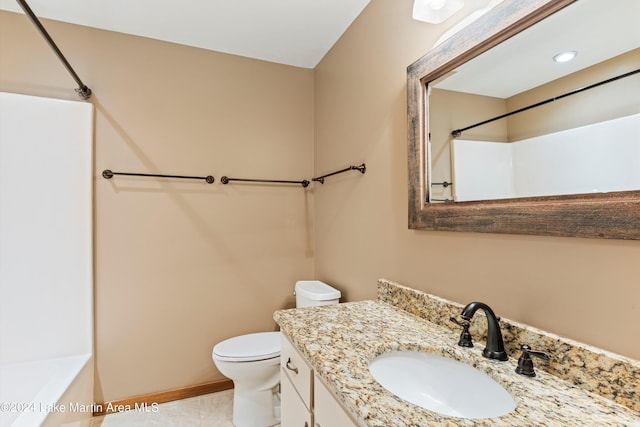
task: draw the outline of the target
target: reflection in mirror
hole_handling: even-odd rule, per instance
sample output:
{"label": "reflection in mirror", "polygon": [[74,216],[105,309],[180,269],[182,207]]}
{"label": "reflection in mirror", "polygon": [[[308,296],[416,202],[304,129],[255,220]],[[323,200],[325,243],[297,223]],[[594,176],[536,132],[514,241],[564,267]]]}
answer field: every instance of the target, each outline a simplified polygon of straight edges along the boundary
{"label": "reflection in mirror", "polygon": [[[611,2],[599,0],[504,0],[485,14],[438,45],[407,68],[408,148],[408,223],[410,229],[423,230],[521,234],[640,240],[640,190],[607,191],[589,187],[582,193],[445,203],[434,203],[435,190],[456,191],[456,182],[450,185],[460,168],[440,171],[438,162],[432,167],[431,157],[446,158],[442,167],[451,169],[450,150],[447,141],[452,130],[461,129],[502,114],[586,85],[639,68],[637,35],[639,29],[634,20],[639,14],[640,2],[635,0],[618,0]],[[547,59],[566,47],[578,51],[577,62],[562,64],[568,70],[589,56],[586,52],[595,49],[604,49],[636,37],[633,45],[607,56],[614,63],[628,54],[635,66],[625,65],[594,77],[589,74],[592,70],[609,64],[603,59],[581,67],[569,88],[560,86],[569,76],[551,76],[511,93],[490,95],[498,105],[475,105],[471,95],[463,94],[468,99],[444,101],[469,110],[463,120],[431,105],[436,99],[435,90],[465,92],[459,88],[432,87],[442,81],[455,80],[458,75],[464,76],[466,64],[504,43],[510,43],[520,33],[539,26],[560,13],[570,15],[570,25],[542,31],[544,38],[555,39],[577,27],[584,27],[599,37],[584,46],[579,44],[585,35],[576,35],[567,46],[556,46],[544,55]],[[512,145],[509,140],[517,141],[638,115],[638,75],[634,75],[535,109],[462,132],[461,138],[492,142],[496,145]],[[543,71],[533,67],[540,60],[534,54],[536,46],[545,44],[538,40],[518,49],[532,62],[509,69],[512,53],[505,53],[504,60],[489,59],[490,63],[500,64],[490,71],[472,70],[472,78],[462,78],[463,83],[485,81],[499,88],[508,88],[523,76],[543,76]],[[570,151],[570,161],[563,160],[555,153],[545,156],[543,166],[534,166],[535,172],[549,170],[554,162],[560,165],[560,182],[575,175],[566,171],[578,156],[577,151]],[[597,152],[596,162],[582,168],[595,175],[602,166],[599,158],[619,143],[608,134],[596,139],[596,147],[585,152]],[[574,10],[579,15],[581,7],[597,3],[611,9],[600,12],[595,21],[573,15]],[[434,145],[441,124],[446,144],[432,148],[428,138],[430,132]],[[558,106],[574,104],[585,95],[591,102],[559,110]],[[476,180],[497,168],[491,165],[472,178]],[[627,85],[625,89],[609,94],[601,90],[616,88],[619,84]],[[535,88],[546,89],[533,100],[528,98]],[[595,132],[588,131],[589,138],[580,136],[577,145],[587,142]],[[621,11],[623,17],[632,19],[632,25],[613,14]],[[534,183],[539,179],[530,175],[525,179]],[[615,23],[613,29],[606,27],[609,22]],[[631,157],[639,158],[637,148]],[[452,198],[456,192],[441,196]],[[638,124],[631,126],[637,132]]]}
{"label": "reflection in mirror", "polygon": [[[429,140],[426,148],[431,164],[425,177],[429,202],[470,201],[640,190],[640,31],[636,18],[640,15],[640,0],[616,0],[616,4],[600,0],[580,0],[451,71],[427,83]],[[573,60],[558,62],[553,58],[564,52],[574,52]]]}

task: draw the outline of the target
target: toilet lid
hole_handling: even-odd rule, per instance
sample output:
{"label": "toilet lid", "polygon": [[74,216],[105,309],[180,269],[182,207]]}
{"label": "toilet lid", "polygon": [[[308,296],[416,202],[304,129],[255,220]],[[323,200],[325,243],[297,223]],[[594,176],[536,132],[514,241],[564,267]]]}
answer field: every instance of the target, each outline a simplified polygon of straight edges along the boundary
{"label": "toilet lid", "polygon": [[213,356],[219,360],[226,361],[255,361],[268,359],[276,357],[280,355],[280,332],[263,332],[259,333],[255,333],[234,337],[221,342],[214,346],[213,352]]}

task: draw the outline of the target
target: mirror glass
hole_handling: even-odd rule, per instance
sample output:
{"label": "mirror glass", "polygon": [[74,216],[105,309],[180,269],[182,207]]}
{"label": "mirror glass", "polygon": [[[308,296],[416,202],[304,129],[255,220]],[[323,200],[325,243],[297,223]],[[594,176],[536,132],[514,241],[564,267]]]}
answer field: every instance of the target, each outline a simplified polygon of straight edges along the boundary
{"label": "mirror glass", "polygon": [[[434,80],[426,82],[428,113],[426,154],[427,172],[422,178],[425,182],[427,203],[474,201],[577,194],[588,194],[640,190],[640,24],[640,0],[579,0]],[[572,53],[576,56],[566,62],[557,62],[559,54]]]}

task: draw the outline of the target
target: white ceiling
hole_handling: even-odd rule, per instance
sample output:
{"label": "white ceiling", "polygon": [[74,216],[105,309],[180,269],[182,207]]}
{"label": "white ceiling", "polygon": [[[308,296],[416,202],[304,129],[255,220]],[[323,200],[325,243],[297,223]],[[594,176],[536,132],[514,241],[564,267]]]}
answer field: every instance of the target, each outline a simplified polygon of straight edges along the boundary
{"label": "white ceiling", "polygon": [[[615,0],[615,2],[600,0],[580,0],[525,31],[517,35],[461,66],[445,79],[434,86],[439,88],[502,98],[507,98],[524,91],[598,63],[636,48],[640,47],[640,0]],[[551,59],[555,54],[568,49],[578,51],[578,55],[571,63],[557,64]]]}
{"label": "white ceiling", "polygon": [[[138,0],[26,0],[30,7],[39,18],[45,18],[150,38],[304,68],[314,68],[371,0],[176,0],[172,1]],[[23,13],[15,0],[0,0],[0,9]]]}

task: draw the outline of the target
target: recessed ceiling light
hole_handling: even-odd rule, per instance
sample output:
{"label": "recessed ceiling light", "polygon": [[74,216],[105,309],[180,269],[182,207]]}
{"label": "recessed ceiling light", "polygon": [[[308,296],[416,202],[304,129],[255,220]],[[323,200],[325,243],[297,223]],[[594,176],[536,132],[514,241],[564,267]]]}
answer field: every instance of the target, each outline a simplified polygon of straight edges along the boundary
{"label": "recessed ceiling light", "polygon": [[566,51],[556,54],[553,58],[554,61],[558,63],[565,63],[570,61],[574,59],[577,55],[577,51],[572,50],[570,51]]}

